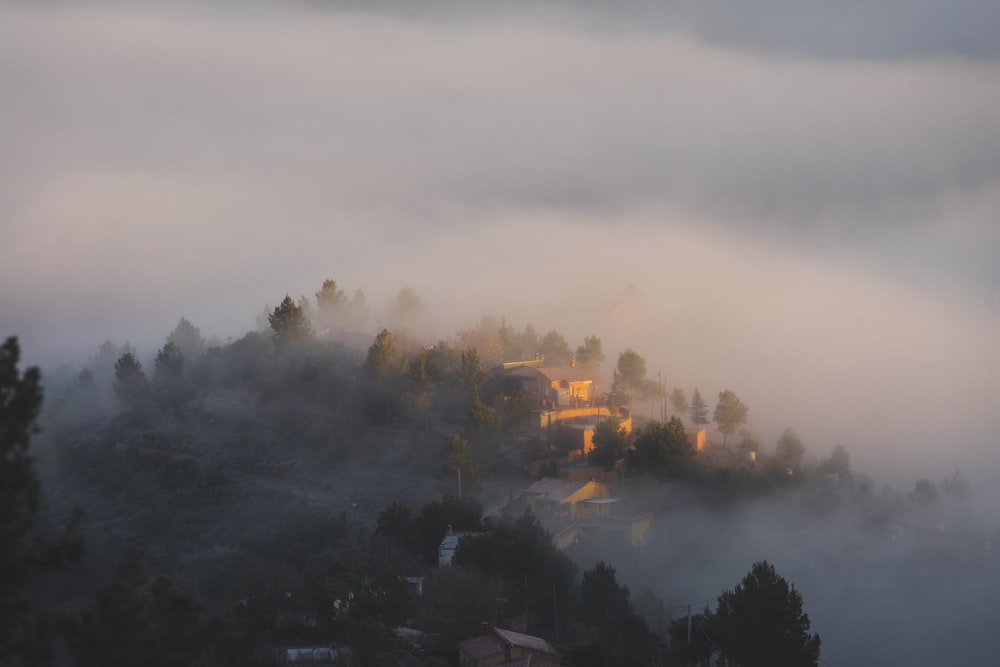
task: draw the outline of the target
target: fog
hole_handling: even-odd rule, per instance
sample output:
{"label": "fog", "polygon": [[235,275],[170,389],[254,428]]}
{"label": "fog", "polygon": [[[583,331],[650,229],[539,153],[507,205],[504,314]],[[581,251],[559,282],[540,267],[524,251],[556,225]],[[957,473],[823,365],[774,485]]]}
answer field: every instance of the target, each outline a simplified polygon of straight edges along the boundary
{"label": "fog", "polygon": [[[891,3],[882,8],[829,6],[815,12],[777,0],[750,10],[725,3],[681,3],[664,10],[636,2],[618,10],[550,4],[506,10],[432,5],[420,11],[386,3],[373,10],[354,5],[271,7],[66,4],[41,11],[21,3],[0,4],[0,335],[19,335],[29,363],[81,363],[103,340],[130,341],[148,360],[182,315],[219,340],[240,336],[286,294],[311,296],[328,276],[350,292],[363,287],[379,327],[383,304],[404,286],[414,287],[431,312],[427,338],[446,337],[488,315],[563,333],[574,348],[592,333],[604,340],[606,381],[618,352],[632,346],[671,387],[699,388],[710,404],[722,389],[731,388],[751,407],[748,425],[767,448],[791,425],[818,459],[839,442],[849,448],[855,469],[903,488],[961,469],[981,506],[989,508],[1000,473],[1000,449],[992,416],[1000,384],[1000,264],[1000,72],[995,7],[969,3]],[[749,561],[723,579],[731,585]]]}

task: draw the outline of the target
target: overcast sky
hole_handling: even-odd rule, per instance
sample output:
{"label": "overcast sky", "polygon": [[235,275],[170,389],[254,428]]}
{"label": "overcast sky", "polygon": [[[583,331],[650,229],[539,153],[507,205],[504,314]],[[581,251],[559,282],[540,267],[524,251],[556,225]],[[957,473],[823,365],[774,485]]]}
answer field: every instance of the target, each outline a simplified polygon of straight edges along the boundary
{"label": "overcast sky", "polygon": [[364,288],[376,312],[395,290],[411,285],[427,300],[443,335],[487,313],[564,332],[574,346],[592,332],[604,338],[610,360],[631,344],[673,383],[712,396],[728,386],[744,397],[769,441],[787,424],[814,438],[819,455],[841,439],[858,450],[864,438],[924,452],[954,438],[964,447],[996,445],[990,414],[997,391],[1000,281],[1000,14],[994,2],[818,2],[716,2],[568,5],[553,3],[443,3],[322,3],[63,4],[44,10],[26,2],[0,5],[0,333],[20,335],[27,359],[80,361],[104,339],[133,342],[148,358],[182,315],[220,339],[243,335],[266,304],[315,291],[327,276],[349,289]]}

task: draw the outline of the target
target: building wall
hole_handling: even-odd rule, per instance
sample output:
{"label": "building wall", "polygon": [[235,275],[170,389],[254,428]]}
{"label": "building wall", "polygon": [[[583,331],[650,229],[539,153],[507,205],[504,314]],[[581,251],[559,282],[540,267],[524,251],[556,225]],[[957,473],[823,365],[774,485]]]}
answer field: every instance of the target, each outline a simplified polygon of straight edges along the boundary
{"label": "building wall", "polygon": [[700,429],[696,431],[692,430],[687,432],[688,441],[696,452],[700,452],[704,451],[706,443],[706,433],[705,429]]}
{"label": "building wall", "polygon": [[[610,417],[614,415],[607,406],[586,406],[584,407],[576,407],[553,410],[542,410],[539,414],[539,427],[543,428],[557,424],[562,421],[579,417],[593,416]],[[625,409],[621,409],[617,416],[626,432],[631,434],[633,425],[631,413]]]}
{"label": "building wall", "polygon": [[561,504],[569,504],[569,516],[572,518],[578,518],[586,513],[584,509],[578,504],[582,501],[593,498],[605,498],[610,497],[610,490],[608,486],[594,481],[590,481],[583,487],[571,495],[561,500]]}

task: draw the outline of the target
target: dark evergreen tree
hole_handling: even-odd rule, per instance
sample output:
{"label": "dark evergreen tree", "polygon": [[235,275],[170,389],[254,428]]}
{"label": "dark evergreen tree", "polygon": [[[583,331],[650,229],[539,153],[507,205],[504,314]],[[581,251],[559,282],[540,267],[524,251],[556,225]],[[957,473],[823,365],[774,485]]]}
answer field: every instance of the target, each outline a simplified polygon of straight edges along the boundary
{"label": "dark evergreen tree", "polygon": [[300,342],[311,337],[312,331],[308,316],[305,312],[287,293],[281,303],[268,316],[268,321],[279,343],[283,344]]}
{"label": "dark evergreen tree", "polygon": [[774,566],[765,561],[753,563],[751,570],[733,590],[725,590],[718,598],[717,609],[710,619],[708,633],[718,646],[724,659],[745,667],[771,667],[778,664],[793,667],[815,667],[819,660],[821,640],[817,633],[809,634],[810,619],[803,609],[802,595],[783,578],[776,573]]}
{"label": "dark evergreen tree", "polygon": [[612,467],[624,457],[628,444],[628,435],[617,418],[611,417],[603,420],[595,427],[592,439],[594,447],[589,454],[589,461],[594,465],[598,465],[608,468]]}
{"label": "dark evergreen tree", "polygon": [[657,475],[667,475],[677,472],[680,465],[695,453],[687,437],[683,424],[678,417],[674,416],[667,422],[653,421],[635,435],[635,446],[630,455],[629,461],[630,467],[646,470]]}
{"label": "dark evergreen tree", "polygon": [[75,531],[76,519],[70,524],[65,535],[56,542],[47,542],[37,534],[36,523],[41,491],[30,450],[30,437],[38,431],[36,423],[42,403],[41,375],[37,367],[30,367],[22,373],[19,369],[20,349],[17,339],[10,337],[0,347],[0,665],[16,665],[42,661],[48,656],[50,625],[45,618],[35,615],[24,590],[38,573],[57,568],[78,557],[82,545]]}
{"label": "dark evergreen tree", "polygon": [[584,572],[580,589],[583,611],[593,629],[592,635],[600,640],[591,643],[595,653],[603,653],[604,664],[643,667],[651,663],[651,657],[656,648],[655,639],[644,619],[636,614],[631,602],[629,588],[618,583],[615,569],[603,561],[599,561],[593,568]]}
{"label": "dark evergreen tree", "polygon": [[131,352],[125,352],[115,364],[115,379],[114,389],[117,396],[127,404],[134,405],[148,396],[149,383],[140,363]]}
{"label": "dark evergreen tree", "polygon": [[363,365],[364,370],[371,378],[389,378],[399,375],[402,369],[402,358],[393,335],[388,329],[382,329],[376,337],[375,341],[369,348],[367,357]]}

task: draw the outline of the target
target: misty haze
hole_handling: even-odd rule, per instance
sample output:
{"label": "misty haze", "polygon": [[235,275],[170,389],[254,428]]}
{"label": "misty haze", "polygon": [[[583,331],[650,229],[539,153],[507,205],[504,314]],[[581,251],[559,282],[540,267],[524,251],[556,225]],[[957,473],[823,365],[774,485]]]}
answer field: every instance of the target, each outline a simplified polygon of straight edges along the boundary
{"label": "misty haze", "polygon": [[357,665],[534,665],[997,664],[994,603],[1000,590],[1000,444],[994,419],[1000,379],[1000,10],[981,2],[922,2],[806,9],[795,3],[564,3],[227,3],[0,3],[0,343],[0,551],[0,665],[246,665],[294,663]]}

